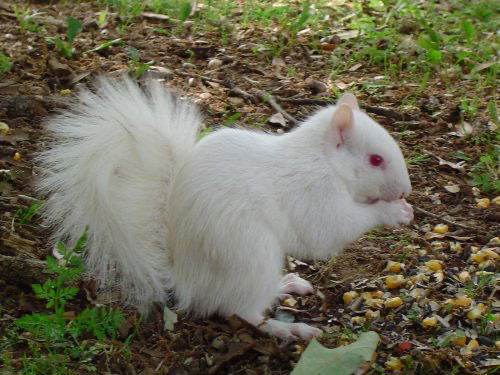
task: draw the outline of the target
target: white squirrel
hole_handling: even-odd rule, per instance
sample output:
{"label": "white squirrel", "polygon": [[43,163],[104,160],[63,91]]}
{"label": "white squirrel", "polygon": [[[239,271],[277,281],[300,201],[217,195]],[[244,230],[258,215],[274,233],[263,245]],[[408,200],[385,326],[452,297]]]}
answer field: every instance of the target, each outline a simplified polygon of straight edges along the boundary
{"label": "white squirrel", "polygon": [[288,323],[265,318],[265,312],[281,294],[295,293],[302,295],[313,292],[313,285],[294,274],[282,276],[285,254],[300,258],[326,259],[377,225],[392,227],[410,223],[413,218],[413,208],[403,199],[412,191],[402,152],[389,133],[362,111],[353,95],[344,93],[336,105],[321,109],[288,134],[275,135],[241,129],[223,128],[197,141],[202,120],[195,106],[178,99],[158,82],[151,82],[143,89],[129,79],[113,80],[102,78],[97,83],[97,91],[83,90],[71,108],[50,120],[48,126],[56,141],[38,157],[43,171],[38,186],[41,192],[49,194],[45,212],[49,223],[56,227],[55,237],[75,241],[89,225],[87,267],[103,286],[119,288],[126,302],[146,311],[156,302],[164,303],[172,290],[179,308],[201,317],[238,315],[265,332],[275,336],[309,339],[320,334],[322,330],[302,323]]}

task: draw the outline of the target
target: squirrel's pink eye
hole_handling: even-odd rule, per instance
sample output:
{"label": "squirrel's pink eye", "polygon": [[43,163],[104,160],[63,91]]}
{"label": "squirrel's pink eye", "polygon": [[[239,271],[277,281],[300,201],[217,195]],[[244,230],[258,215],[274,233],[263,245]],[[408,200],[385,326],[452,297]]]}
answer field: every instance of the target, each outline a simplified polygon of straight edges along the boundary
{"label": "squirrel's pink eye", "polygon": [[384,161],[383,157],[377,154],[373,154],[371,155],[370,156],[370,164],[373,166],[380,166],[383,162]]}

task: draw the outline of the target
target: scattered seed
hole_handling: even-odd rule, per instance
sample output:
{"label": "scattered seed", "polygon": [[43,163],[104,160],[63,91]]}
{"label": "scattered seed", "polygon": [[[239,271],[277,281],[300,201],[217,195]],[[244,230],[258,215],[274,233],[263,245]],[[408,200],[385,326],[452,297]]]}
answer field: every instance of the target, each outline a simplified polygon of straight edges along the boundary
{"label": "scattered seed", "polygon": [[13,157],[13,160],[17,161],[21,159],[21,157],[20,153],[16,152]]}
{"label": "scattered seed", "polygon": [[471,278],[470,273],[466,271],[462,271],[458,276],[458,278],[462,283],[466,283],[466,282],[471,280]]}
{"label": "scattered seed", "polygon": [[384,271],[395,272],[400,272],[402,268],[405,265],[399,262],[392,261],[388,261],[387,265]]}
{"label": "scattered seed", "polygon": [[484,303],[480,303],[477,305],[471,310],[467,313],[467,318],[471,320],[476,320],[482,317],[483,314],[486,309],[486,305],[482,304]]}
{"label": "scattered seed", "polygon": [[464,346],[466,343],[466,337],[464,334],[463,336],[459,336],[452,339],[451,341],[453,345],[460,346]]}
{"label": "scattered seed", "polygon": [[399,297],[393,297],[395,298],[390,298],[385,301],[385,306],[388,308],[394,308],[399,307],[402,303],[402,299]]}
{"label": "scattered seed", "polygon": [[0,122],[0,133],[7,134],[10,130],[9,125],[4,122]]}
{"label": "scattered seed", "polygon": [[442,269],[442,265],[441,261],[437,260],[428,260],[425,265],[428,269],[435,272],[438,271],[440,271]]}
{"label": "scattered seed", "polygon": [[385,281],[386,286],[391,289],[400,287],[405,281],[405,279],[403,275],[391,275],[386,278]]}
{"label": "scattered seed", "polygon": [[355,291],[352,291],[344,293],[343,298],[344,303],[347,304],[351,303],[354,298],[358,297],[359,293]]}
{"label": "scattered seed", "polygon": [[455,306],[462,307],[469,307],[472,302],[472,299],[466,296],[460,295],[462,296],[458,296],[453,302],[454,307]]}
{"label": "scattered seed", "polygon": [[441,234],[443,234],[447,233],[449,229],[448,225],[444,224],[438,224],[433,228],[433,232]]}
{"label": "scattered seed", "polygon": [[429,317],[424,319],[423,318],[422,325],[426,328],[428,328],[436,326],[437,322],[437,318],[435,317]]}
{"label": "scattered seed", "polygon": [[403,363],[398,359],[400,358],[390,356],[388,361],[385,362],[385,367],[390,370],[395,371],[399,371],[404,367]]}
{"label": "scattered seed", "polygon": [[488,198],[484,198],[480,199],[476,199],[477,205],[476,203],[476,207],[481,209],[488,208],[490,204],[490,199]]}

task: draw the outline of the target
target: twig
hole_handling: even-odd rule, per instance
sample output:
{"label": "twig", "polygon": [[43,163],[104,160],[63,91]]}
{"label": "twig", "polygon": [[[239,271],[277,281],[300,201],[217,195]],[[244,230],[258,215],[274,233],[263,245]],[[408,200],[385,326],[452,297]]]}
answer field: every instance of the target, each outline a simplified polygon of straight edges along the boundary
{"label": "twig", "polygon": [[446,219],[439,215],[430,212],[418,207],[414,207],[415,211],[416,211],[427,216],[429,216],[440,220],[447,224],[459,227],[465,229],[478,232],[477,231],[479,230],[476,228],[472,227],[462,224]]}
{"label": "twig", "polygon": [[174,70],[174,73],[181,76],[193,78],[198,78],[202,80],[213,82],[223,85],[227,87],[227,83],[225,81],[209,77],[200,75],[195,73],[191,73],[185,72],[182,71],[177,69],[178,70]]}
{"label": "twig", "polygon": [[256,96],[249,93],[241,89],[230,82],[196,74],[197,73],[192,73],[184,72],[179,70],[175,70],[174,73],[186,77],[197,78],[208,81],[215,82],[222,85],[231,90],[231,92],[248,100],[254,103],[258,102],[257,97],[263,102],[268,104],[274,109],[278,112],[282,114],[292,125],[297,125],[298,121],[292,116],[288,113],[278,104],[273,96],[261,90],[255,89]]}
{"label": "twig", "polygon": [[286,119],[292,123],[292,125],[297,125],[298,121],[292,116],[288,113],[278,104],[273,96],[263,91],[259,90],[256,89],[255,91],[258,96],[263,102],[267,103],[274,109],[278,112],[282,114]]}
{"label": "twig", "polygon": [[[406,114],[402,114],[392,109],[361,104],[361,108],[370,113],[376,114],[394,119],[398,121],[409,121],[414,119],[413,116]],[[318,105],[323,106],[335,104],[337,102],[330,100],[319,99],[303,98],[289,98],[275,97],[279,101],[293,104],[306,105]]]}

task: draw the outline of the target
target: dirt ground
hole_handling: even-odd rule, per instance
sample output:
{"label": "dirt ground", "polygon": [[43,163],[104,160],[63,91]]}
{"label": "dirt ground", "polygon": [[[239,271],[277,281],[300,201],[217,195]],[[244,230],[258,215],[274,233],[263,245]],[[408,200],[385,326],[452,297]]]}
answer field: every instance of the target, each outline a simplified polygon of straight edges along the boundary
{"label": "dirt ground", "polygon": [[[318,341],[331,348],[352,342],[361,331],[374,330],[382,337],[372,363],[358,373],[455,374],[491,374],[498,370],[498,329],[499,319],[498,288],[499,216],[497,191],[484,192],[469,185],[471,168],[493,143],[490,120],[480,113],[465,121],[473,127],[475,139],[491,137],[490,146],[459,134],[465,120],[460,105],[440,76],[429,77],[425,91],[399,82],[381,87],[373,94],[361,88],[384,74],[367,64],[327,79],[322,70],[330,47],[318,51],[307,48],[307,38],[282,53],[283,58],[263,58],[242,45],[258,45],[268,30],[257,27],[231,31],[233,37],[221,44],[220,32],[207,30],[202,36],[185,29],[174,36],[153,30],[172,27],[168,22],[151,16],[138,17],[122,32],[113,17],[104,28],[95,22],[99,6],[82,0],[77,7],[68,2],[31,4],[31,8],[44,11],[43,31],[21,33],[11,3],[0,2],[0,51],[10,56],[14,66],[0,77],[0,120],[10,129],[0,134],[0,336],[5,335],[14,320],[26,313],[45,310],[42,302],[36,299],[29,285],[44,279],[41,261],[52,252],[47,240],[50,233],[36,213],[21,224],[17,218],[39,199],[31,188],[38,172],[32,158],[49,140],[42,123],[58,108],[64,107],[71,94],[99,74],[119,75],[144,63],[151,63],[146,75],[165,80],[166,84],[199,104],[209,127],[224,125],[257,128],[272,132],[286,131],[329,99],[323,86],[335,86],[337,91],[354,90],[368,113],[398,138],[408,162],[413,191],[408,200],[416,209],[413,225],[393,230],[375,230],[347,248],[343,254],[328,262],[308,263],[289,258],[289,269],[314,283],[316,295],[296,298],[277,307],[274,313],[321,327],[326,333]],[[148,321],[142,323],[127,350],[101,350],[91,359],[97,373],[143,374],[289,374],[308,343],[288,342],[264,336],[238,319],[193,320],[179,312],[179,321],[171,332],[163,329],[162,312],[158,309]],[[49,35],[64,35],[67,14],[83,21],[83,29],[75,41],[76,56],[64,58],[44,38]],[[94,282],[86,280],[80,283],[80,293],[69,309],[78,312],[93,302],[96,294]],[[126,318],[117,341],[106,344],[119,349],[140,317],[132,311],[125,311]],[[20,369],[20,358],[28,352],[28,338],[5,350],[14,368]],[[497,94],[495,85],[478,92],[479,106],[483,108]],[[462,330],[467,338],[463,344],[443,341],[448,333]],[[405,281],[399,288],[388,288],[386,275],[402,274]],[[82,53],[114,38],[122,41],[97,52]],[[470,319],[467,314],[482,303],[486,306],[479,319]],[[263,92],[272,94],[283,111],[279,112],[269,101],[263,100]],[[127,46],[140,51],[139,61],[132,62]],[[398,273],[387,269],[388,261],[403,263]],[[400,296],[401,304],[390,308],[383,301]],[[402,370],[389,364],[391,357],[401,359]],[[462,307],[455,299],[462,294],[471,300]],[[352,302],[344,303],[345,292],[356,291]],[[456,156],[457,151],[470,157],[465,166]],[[401,105],[410,94],[416,97],[410,106]],[[77,365],[67,373],[87,373]],[[494,255],[473,257],[488,248]],[[439,224],[447,225],[447,229],[434,229]],[[293,68],[295,75],[285,74]]]}

